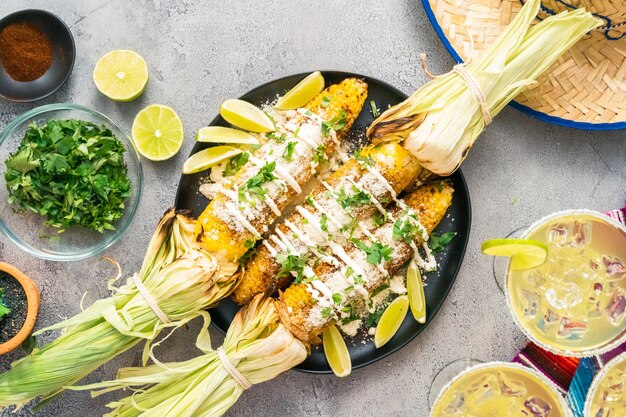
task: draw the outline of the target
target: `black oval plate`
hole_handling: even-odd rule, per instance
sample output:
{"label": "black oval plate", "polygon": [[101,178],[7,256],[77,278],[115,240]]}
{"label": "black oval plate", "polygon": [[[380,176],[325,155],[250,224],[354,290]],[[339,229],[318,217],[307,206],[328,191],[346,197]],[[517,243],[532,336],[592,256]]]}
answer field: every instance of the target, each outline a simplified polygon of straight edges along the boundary
{"label": "black oval plate", "polygon": [[[364,343],[358,337],[348,343],[353,369],[365,366],[383,358],[400,349],[423,331],[441,307],[455,280],[463,259],[469,235],[471,219],[471,205],[466,183],[460,170],[450,177],[455,189],[452,205],[444,219],[436,230],[437,234],[452,231],[458,233],[444,251],[436,255],[440,268],[435,272],[426,274],[425,294],[427,306],[427,320],[425,324],[419,324],[409,314],[391,341],[380,349],[376,349],[372,341]],[[353,134],[349,135],[348,140],[357,140],[362,137],[366,128],[373,120],[370,103],[372,99],[381,110],[398,103],[407,98],[405,94],[388,84],[373,78],[353,73],[334,71],[322,71],[327,86],[339,82],[348,77],[363,78],[368,84],[368,96],[365,107],[352,127]],[[191,175],[183,175],[179,183],[176,199],[176,208],[190,210],[195,217],[199,216],[209,201],[198,192],[201,177],[207,174],[200,173]],[[259,105],[275,98],[277,94],[283,94],[309,74],[296,74],[264,84],[243,95],[241,99]],[[224,333],[240,307],[229,298],[210,311],[213,324]],[[332,373],[322,349],[314,348],[311,355],[295,369],[311,373]],[[209,125],[229,126],[219,115]],[[207,144],[197,143],[192,150],[191,155],[207,147]]]}

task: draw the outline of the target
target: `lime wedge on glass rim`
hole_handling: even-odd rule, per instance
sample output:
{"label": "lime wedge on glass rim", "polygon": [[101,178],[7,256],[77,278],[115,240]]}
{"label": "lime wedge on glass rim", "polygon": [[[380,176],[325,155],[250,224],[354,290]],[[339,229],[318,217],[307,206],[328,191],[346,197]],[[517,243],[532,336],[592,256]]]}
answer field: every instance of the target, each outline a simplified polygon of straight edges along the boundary
{"label": "lime wedge on glass rim", "polygon": [[168,159],[175,155],[180,149],[183,143],[184,135],[182,121],[173,109],[165,105],[153,104],[141,110],[135,117],[132,127],[132,138],[140,154],[153,161],[160,161]]}
{"label": "lime wedge on glass rim", "polygon": [[93,73],[93,79],[96,86],[100,92],[109,98],[116,101],[130,101],[140,96],[146,88],[148,81],[148,70],[146,62],[140,55],[133,51],[129,50],[113,50],[100,58],[96,64]]}
{"label": "lime wedge on glass rim", "polygon": [[275,107],[280,110],[290,110],[302,107],[312,99],[324,89],[325,82],[322,74],[317,70],[306,77],[284,95],[278,99]]}
{"label": "lime wedge on glass rim", "polygon": [[515,270],[524,270],[534,268],[543,264],[547,260],[548,249],[547,245],[538,241],[530,239],[523,239],[506,238],[502,239],[493,239],[482,242],[482,252],[488,255],[499,256],[507,256],[511,257],[511,267]]}
{"label": "lime wedge on glass rim", "polygon": [[384,311],[376,328],[374,342],[377,349],[383,346],[391,340],[398,330],[405,318],[409,307],[409,297],[405,294],[394,299]]}
{"label": "lime wedge on glass rim", "polygon": [[220,115],[228,122],[237,127],[248,131],[260,133],[271,132],[276,130],[274,123],[262,110],[252,104],[242,100],[234,99],[230,99],[223,102],[220,107]]}
{"label": "lime wedge on glass rim", "polygon": [[347,346],[344,340],[336,326],[332,325],[325,330],[322,335],[324,352],[327,360],[334,374],[339,377],[345,377],[350,375],[352,367],[351,360]]}
{"label": "lime wedge on glass rim", "polygon": [[242,149],[224,145],[226,146],[215,146],[200,151],[190,156],[184,163],[182,171],[183,174],[190,174],[200,172],[223,162],[243,152]]}
{"label": "lime wedge on glass rim", "polygon": [[421,275],[414,260],[412,260],[409,265],[407,272],[406,284],[407,286],[407,293],[409,300],[409,304],[412,314],[417,322],[423,324],[426,320],[426,304],[423,284]]}
{"label": "lime wedge on glass rim", "polygon": [[209,143],[238,144],[245,145],[258,145],[259,143],[258,139],[251,135],[241,130],[218,126],[209,126],[199,129],[196,139],[198,142]]}

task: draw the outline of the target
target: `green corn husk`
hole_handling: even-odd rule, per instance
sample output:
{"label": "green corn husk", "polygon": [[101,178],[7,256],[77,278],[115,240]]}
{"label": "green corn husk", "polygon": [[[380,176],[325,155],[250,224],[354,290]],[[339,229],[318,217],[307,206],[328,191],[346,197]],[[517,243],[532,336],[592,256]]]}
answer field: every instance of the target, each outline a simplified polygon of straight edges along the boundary
{"label": "green corn husk", "polygon": [[[367,136],[375,140],[404,140],[404,146],[413,153],[424,167],[434,173],[445,176],[450,175],[460,166],[477,137],[486,126],[478,101],[458,74],[450,72],[429,82],[403,102],[385,111],[368,129]],[[560,13],[531,26],[540,6],[540,0],[528,0],[519,13],[492,45],[475,61],[468,63],[465,67],[480,86],[490,109],[490,113],[494,117],[525,88],[531,84],[565,52],[591,30],[601,25],[602,21],[594,17],[583,9]]]}
{"label": "green corn husk", "polygon": [[[117,380],[70,388],[78,390],[98,389],[94,396],[117,389],[140,387],[134,394],[119,401],[107,405],[114,410],[105,416],[110,417],[173,417],[192,416],[215,417],[222,416],[237,400],[243,392],[243,388],[230,376],[222,365],[216,353],[210,346],[207,326],[198,335],[196,346],[205,354],[181,363],[159,363],[147,367],[120,369]],[[273,300],[258,294],[248,305],[239,311],[229,328],[222,348],[232,363],[253,385],[272,379],[302,362],[308,355],[307,346],[292,335],[281,322]]]}
{"label": "green corn husk", "polygon": [[[145,363],[149,357],[151,344],[163,329],[176,328],[199,316],[209,323],[210,318],[204,310],[228,294],[236,281],[219,272],[214,258],[194,242],[194,221],[172,210],[165,214],[152,238],[141,269],[137,276],[172,323],[166,324],[161,322],[138,291],[132,279],[117,289],[109,284],[114,293],[110,298],[99,300],[75,317],[41,330],[37,334],[56,329],[64,329],[60,337],[12,364],[12,368],[0,376],[0,408],[11,405],[22,406],[35,398],[48,399],[58,394],[67,386],[75,383],[103,364],[142,341],[146,341],[143,358]],[[232,275],[235,271],[225,271]]]}

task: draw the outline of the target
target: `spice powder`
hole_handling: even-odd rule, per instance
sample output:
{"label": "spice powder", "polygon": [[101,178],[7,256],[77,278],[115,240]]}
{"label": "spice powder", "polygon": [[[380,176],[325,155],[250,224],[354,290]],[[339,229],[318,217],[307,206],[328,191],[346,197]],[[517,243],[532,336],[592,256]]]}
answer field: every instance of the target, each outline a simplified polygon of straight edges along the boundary
{"label": "spice powder", "polygon": [[41,30],[31,23],[20,22],[7,25],[0,33],[0,58],[7,73],[15,80],[21,82],[27,82],[35,80],[41,77],[50,67],[52,63],[52,48],[50,40]]}

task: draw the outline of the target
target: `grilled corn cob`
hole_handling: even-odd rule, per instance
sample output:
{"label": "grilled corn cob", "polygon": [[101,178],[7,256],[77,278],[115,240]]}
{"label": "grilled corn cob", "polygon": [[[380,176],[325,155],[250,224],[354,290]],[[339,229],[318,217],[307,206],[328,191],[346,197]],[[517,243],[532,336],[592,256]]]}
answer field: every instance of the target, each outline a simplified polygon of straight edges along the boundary
{"label": "grilled corn cob", "polygon": [[[280,234],[289,235],[300,229],[307,229],[318,227],[307,222],[322,219],[323,227],[332,233],[341,233],[341,228],[350,228],[354,221],[363,221],[377,214],[378,210],[372,200],[384,206],[403,190],[413,183],[417,176],[423,176],[424,172],[413,156],[397,144],[389,143],[382,145],[365,147],[357,156],[350,159],[328,178],[325,183],[315,189],[307,200],[309,203],[296,208],[293,214],[277,227],[279,235],[272,235],[261,245],[246,266],[243,276],[233,295],[233,299],[240,304],[247,304],[255,294],[266,292],[273,292],[274,288],[281,289],[288,285],[295,278],[289,273],[279,273],[287,260],[286,254],[296,255],[283,245]],[[308,235],[316,246],[325,248],[327,237],[314,231]],[[309,252],[310,248],[295,239],[295,251],[302,255]],[[393,194],[378,176],[371,172],[370,168],[377,171],[393,190]],[[343,193],[346,197],[342,200],[334,193],[328,192],[328,187]],[[370,198],[358,193],[364,191]]]}
{"label": "grilled corn cob", "polygon": [[367,94],[367,84],[361,80],[349,78],[324,90],[303,109],[281,113],[284,118],[270,140],[258,150],[234,177],[233,183],[225,186],[208,205],[198,220],[196,227],[196,232],[205,249],[228,261],[235,261],[245,253],[261,236],[295,195],[299,194],[303,185],[311,179],[320,160],[331,154],[339,142],[345,135],[360,112]]}
{"label": "grilled corn cob", "polygon": [[[369,240],[379,243],[365,243],[368,239],[365,235],[358,238],[360,243],[344,242],[342,248],[347,256],[347,262],[335,263],[323,260],[317,264],[307,282],[293,284],[280,295],[279,308],[282,321],[299,340],[315,344],[319,342],[319,336],[327,326],[341,318],[342,312],[352,304],[364,301],[382,284],[416,253],[417,247],[442,219],[452,200],[453,189],[449,182],[441,182],[437,184],[424,185],[408,195],[404,201],[405,208],[397,205],[390,209],[390,219],[378,228],[370,225],[371,236]],[[406,209],[411,208],[419,220],[421,230],[416,229],[416,233],[396,234],[396,230],[403,230],[405,214],[411,211]],[[374,248],[378,250],[379,256],[371,256]]]}

